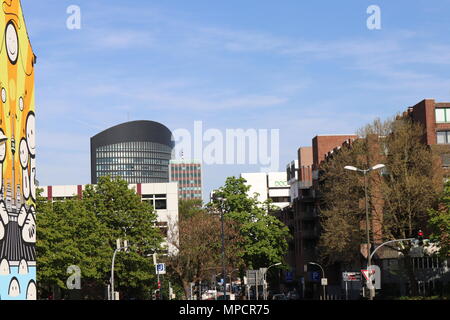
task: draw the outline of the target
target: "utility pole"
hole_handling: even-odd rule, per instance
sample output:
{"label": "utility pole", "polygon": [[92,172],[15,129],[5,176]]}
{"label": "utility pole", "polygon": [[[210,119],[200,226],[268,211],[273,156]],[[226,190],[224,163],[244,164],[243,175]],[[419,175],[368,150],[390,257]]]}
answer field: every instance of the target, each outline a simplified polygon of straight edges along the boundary
{"label": "utility pole", "polygon": [[[368,196],[367,187],[368,183],[367,178],[367,174],[372,171],[384,168],[386,166],[383,164],[378,164],[368,169],[359,169],[353,166],[345,166],[344,169],[362,172],[364,176],[365,201],[366,221],[366,225],[367,247],[367,268],[369,269],[371,265],[370,242],[370,232],[369,213]],[[369,290],[369,299],[372,300],[375,295],[375,290],[372,284],[367,281],[367,286]]]}
{"label": "utility pole", "polygon": [[222,254],[222,266],[223,286],[223,292],[225,301],[227,299],[226,292],[226,283],[227,285],[226,279],[227,275],[226,270],[226,261],[225,250],[224,229],[224,212],[223,205],[226,200],[226,198],[220,197],[215,197],[215,199],[213,198],[215,200],[219,202],[220,211],[221,217],[221,234]]}
{"label": "utility pole", "polygon": [[115,299],[114,282],[114,267],[116,254],[123,249],[125,251],[129,250],[128,249],[128,241],[126,240],[124,240],[124,245],[125,246],[121,247],[121,243],[120,239],[117,239],[116,242],[116,248],[113,254],[111,270],[111,300],[117,300]]}
{"label": "utility pole", "polygon": [[269,266],[266,270],[262,270],[264,271],[263,274],[264,274],[263,279],[264,279],[263,286],[263,299],[266,300],[267,300],[267,295],[268,297],[267,290],[267,273],[271,267],[278,266],[282,264],[283,263],[279,262]]}
{"label": "utility pole", "polygon": [[[312,262],[308,262],[308,264],[319,266],[322,272],[322,279],[325,279],[325,275],[323,267],[317,263]],[[323,288],[323,298],[325,301],[326,297],[326,285],[322,284]]]}

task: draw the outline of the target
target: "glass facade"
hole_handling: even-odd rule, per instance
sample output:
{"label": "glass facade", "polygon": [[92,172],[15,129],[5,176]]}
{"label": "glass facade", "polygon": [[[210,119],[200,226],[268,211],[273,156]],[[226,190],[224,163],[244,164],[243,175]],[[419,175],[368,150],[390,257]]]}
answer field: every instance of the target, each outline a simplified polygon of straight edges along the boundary
{"label": "glass facade", "polygon": [[138,141],[134,142],[124,142],[107,145],[99,147],[95,150],[96,156],[96,179],[102,176],[121,177],[129,183],[158,183],[169,182],[169,164],[171,157],[172,149],[168,146],[162,144],[146,141]]}

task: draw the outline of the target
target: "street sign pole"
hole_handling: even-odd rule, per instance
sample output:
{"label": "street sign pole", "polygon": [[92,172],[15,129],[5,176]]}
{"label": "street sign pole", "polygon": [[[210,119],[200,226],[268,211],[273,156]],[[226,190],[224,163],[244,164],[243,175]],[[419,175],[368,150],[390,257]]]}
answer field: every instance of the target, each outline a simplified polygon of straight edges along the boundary
{"label": "street sign pole", "polygon": [[321,283],[323,287],[323,300],[327,300],[326,297],[326,291],[327,281],[328,283],[327,278],[322,278],[321,281]]}
{"label": "street sign pole", "polygon": [[346,296],[346,300],[348,300],[348,281],[345,281],[345,286]]}
{"label": "street sign pole", "polygon": [[159,273],[159,269],[157,266],[157,274],[158,290],[158,299],[161,300],[161,291],[160,286],[161,288]]}
{"label": "street sign pole", "polygon": [[257,272],[256,275],[256,282],[255,286],[256,296],[256,300],[258,300],[258,288],[259,276],[258,278],[259,272]]}

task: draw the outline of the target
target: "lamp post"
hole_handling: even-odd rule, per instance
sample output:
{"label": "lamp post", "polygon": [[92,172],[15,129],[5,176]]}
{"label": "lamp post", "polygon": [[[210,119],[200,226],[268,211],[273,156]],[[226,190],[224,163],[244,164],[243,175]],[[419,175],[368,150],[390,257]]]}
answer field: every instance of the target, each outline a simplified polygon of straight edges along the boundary
{"label": "lamp post", "polygon": [[119,238],[117,241],[117,247],[114,251],[112,260],[111,273],[111,300],[115,300],[114,281],[114,266],[116,254],[123,249],[125,251],[129,250],[128,249],[128,244],[127,240],[124,240],[124,245],[125,246],[121,247],[120,240]]}
{"label": "lamp post", "polygon": [[[372,171],[384,168],[386,166],[383,164],[378,164],[368,169],[359,169],[353,166],[345,166],[344,169],[354,171],[362,172],[364,175],[365,200],[366,222],[367,249],[367,267],[368,269],[370,265],[371,266],[370,243],[369,219],[368,201],[367,186],[367,174]],[[370,291],[369,298],[371,300],[373,299],[374,295],[374,289],[372,284],[369,285],[369,281],[367,281],[367,285]]]}
{"label": "lamp post", "polygon": [[[325,275],[324,270],[321,265],[317,264],[319,263],[312,262],[308,262],[308,264],[319,266],[322,271],[322,278],[325,278]],[[323,286],[323,298],[325,301],[326,295],[326,290],[325,285],[321,285]]]}
{"label": "lamp post", "polygon": [[224,215],[223,204],[225,200],[226,202],[226,198],[221,197],[217,197],[216,200],[219,201],[220,205],[221,223],[221,232],[222,252],[222,266],[223,284],[223,288],[224,300],[226,300],[226,279],[227,273],[226,275],[225,256],[225,252],[224,231]]}
{"label": "lamp post", "polygon": [[231,299],[232,287],[233,282],[232,279],[232,274],[237,271],[239,271],[239,269],[234,269],[230,272],[229,276],[230,282],[230,297]]}
{"label": "lamp post", "polygon": [[277,266],[283,264],[280,262],[278,263],[276,263],[272,265],[270,265],[264,273],[263,282],[264,280],[264,285],[263,290],[264,288],[264,295],[263,293],[264,299],[265,300],[267,300],[267,286],[266,277],[267,273],[271,267]]}

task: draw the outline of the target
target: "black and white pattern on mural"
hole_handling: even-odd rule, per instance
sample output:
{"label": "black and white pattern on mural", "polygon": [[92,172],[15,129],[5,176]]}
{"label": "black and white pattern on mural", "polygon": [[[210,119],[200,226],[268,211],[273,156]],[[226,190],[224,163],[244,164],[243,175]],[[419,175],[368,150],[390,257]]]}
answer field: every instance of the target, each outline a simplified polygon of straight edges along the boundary
{"label": "black and white pattern on mural", "polygon": [[[9,284],[1,284],[9,287],[7,295],[12,298],[26,297],[28,299],[36,299],[36,284],[30,273],[35,272],[35,264],[36,256],[35,252],[36,232],[36,211],[34,205],[36,199],[35,184],[36,174],[35,151],[35,114],[30,110],[26,119],[25,137],[21,138],[18,149],[14,137],[5,136],[4,131],[0,128],[0,280],[5,280],[1,276],[11,276]],[[4,172],[4,170],[12,170],[12,179],[4,179],[9,172]],[[11,155],[12,165],[6,166],[5,159]],[[20,160],[16,162],[17,156]]]}

